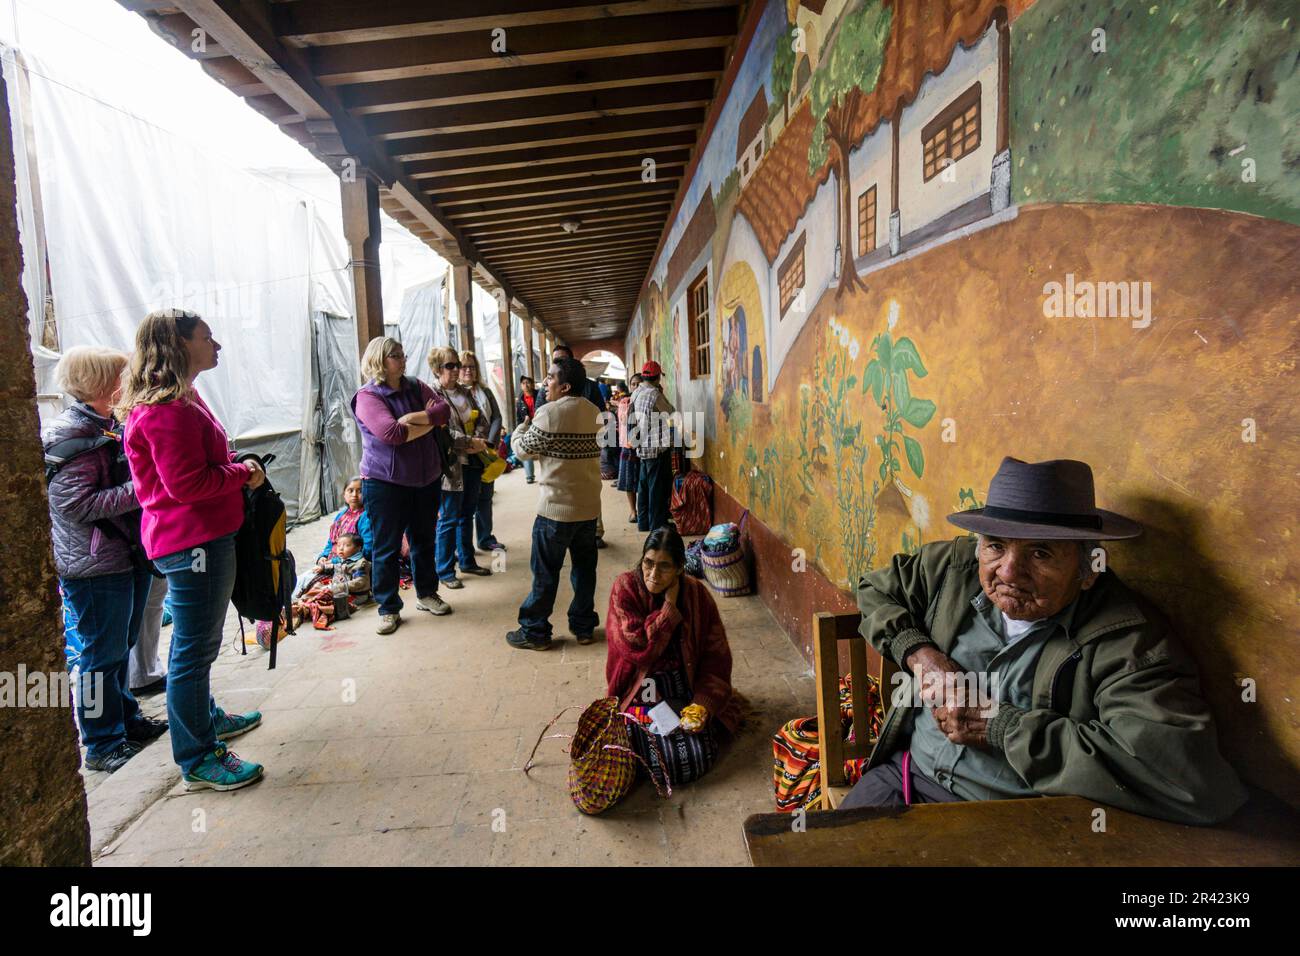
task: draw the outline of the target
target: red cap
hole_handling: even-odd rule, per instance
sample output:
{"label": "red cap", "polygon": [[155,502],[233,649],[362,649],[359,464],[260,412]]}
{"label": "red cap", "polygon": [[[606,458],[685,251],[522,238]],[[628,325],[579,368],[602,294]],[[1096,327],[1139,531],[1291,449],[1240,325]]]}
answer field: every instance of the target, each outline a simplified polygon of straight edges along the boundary
{"label": "red cap", "polygon": [[658,362],[651,360],[645,363],[641,370],[642,377],[659,377],[662,373],[662,368]]}

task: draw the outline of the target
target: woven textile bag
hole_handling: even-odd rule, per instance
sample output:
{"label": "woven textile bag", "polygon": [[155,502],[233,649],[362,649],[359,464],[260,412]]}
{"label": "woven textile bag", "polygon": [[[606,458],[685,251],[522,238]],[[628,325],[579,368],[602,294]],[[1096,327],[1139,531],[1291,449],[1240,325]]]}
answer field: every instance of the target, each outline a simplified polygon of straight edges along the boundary
{"label": "woven textile bag", "polygon": [[670,513],[679,534],[686,536],[705,534],[711,526],[713,481],[710,477],[699,471],[691,471],[675,481],[670,504]]}
{"label": "woven textile bag", "polygon": [[710,552],[706,546],[701,552],[701,560],[706,580],[716,593],[726,598],[751,594],[749,561],[743,544],[743,531],[748,515],[747,509],[743,514],[735,534],[733,546],[725,550]]}
{"label": "woven textile bag", "polygon": [[[576,807],[585,814],[594,815],[608,809],[628,794],[636,779],[637,757],[631,747],[625,718],[619,711],[617,697],[607,697],[594,702],[586,708],[580,718],[569,749],[571,760],[568,776],[570,795]],[[532,767],[535,754],[547,732],[562,715],[563,711],[543,730],[524,769],[525,773]]]}

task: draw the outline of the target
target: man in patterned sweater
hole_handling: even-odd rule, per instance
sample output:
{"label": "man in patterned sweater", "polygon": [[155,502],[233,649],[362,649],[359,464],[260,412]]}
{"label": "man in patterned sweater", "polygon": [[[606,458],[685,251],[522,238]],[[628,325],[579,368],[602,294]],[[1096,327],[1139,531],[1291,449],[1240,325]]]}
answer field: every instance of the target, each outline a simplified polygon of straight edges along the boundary
{"label": "man in patterned sweater", "polygon": [[594,606],[597,560],[596,525],[600,510],[599,434],[601,409],[584,397],[586,377],[583,365],[575,359],[560,357],[553,362],[544,383],[547,402],[537,407],[534,419],[521,423],[512,436],[511,448],[520,459],[537,461],[537,479],[540,489],[537,517],[534,522],[530,563],[533,576],[532,590],[518,612],[519,629],[506,634],[511,647],[544,651],[552,646],[550,620],[566,551],[572,560],[571,581],[575,594],[567,612],[570,630],[580,644],[591,644],[598,621]]}

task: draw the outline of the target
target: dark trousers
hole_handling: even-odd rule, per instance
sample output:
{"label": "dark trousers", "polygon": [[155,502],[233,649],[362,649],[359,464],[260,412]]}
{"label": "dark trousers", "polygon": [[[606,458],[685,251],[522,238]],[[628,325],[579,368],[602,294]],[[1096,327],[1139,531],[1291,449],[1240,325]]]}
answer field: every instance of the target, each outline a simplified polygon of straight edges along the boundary
{"label": "dark trousers", "polygon": [[410,559],[417,597],[437,595],[435,527],[441,498],[441,479],[421,487],[409,487],[375,479],[363,479],[363,496],[372,531],[373,543],[372,588],[381,615],[398,613],[403,606],[399,593],[399,562],[403,533],[410,544]]}
{"label": "dark trousers", "polygon": [[665,450],[655,458],[641,459],[637,495],[638,531],[649,532],[667,525],[672,487],[672,450]]}
{"label": "dark trousers", "polygon": [[530,638],[541,641],[549,641],[552,631],[549,618],[554,606],[566,552],[570,556],[571,564],[570,580],[574,593],[568,612],[569,630],[576,635],[592,633],[600,621],[594,607],[597,562],[596,519],[574,522],[560,522],[538,515],[534,522],[530,563],[533,579],[531,592],[520,609],[518,618],[521,630]]}
{"label": "dark trousers", "polygon": [[[903,750],[899,750],[889,761],[865,773],[844,798],[838,809],[848,809],[861,807],[904,806],[902,767]],[[958,802],[962,799],[944,788],[924,774],[913,764],[911,768],[912,804]]]}
{"label": "dark trousers", "polygon": [[130,650],[136,642],[153,579],[147,571],[126,571],[96,577],[60,579],[63,591],[76,613],[76,628],[83,642],[75,697],[82,740],[91,758],[105,756],[125,741],[127,728],[139,718],[139,707],[128,687]]}

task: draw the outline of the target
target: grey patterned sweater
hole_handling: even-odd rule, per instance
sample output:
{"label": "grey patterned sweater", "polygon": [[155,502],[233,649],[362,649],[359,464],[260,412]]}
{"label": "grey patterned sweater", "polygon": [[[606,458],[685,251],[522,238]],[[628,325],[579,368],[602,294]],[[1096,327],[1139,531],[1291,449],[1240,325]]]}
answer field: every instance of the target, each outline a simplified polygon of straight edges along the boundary
{"label": "grey patterned sweater", "polygon": [[537,408],[533,422],[522,422],[512,435],[511,447],[518,458],[538,461],[538,481],[540,488],[537,514],[556,521],[573,522],[597,519],[600,513],[601,484],[597,435],[601,432],[600,409],[585,398],[566,396]]}

